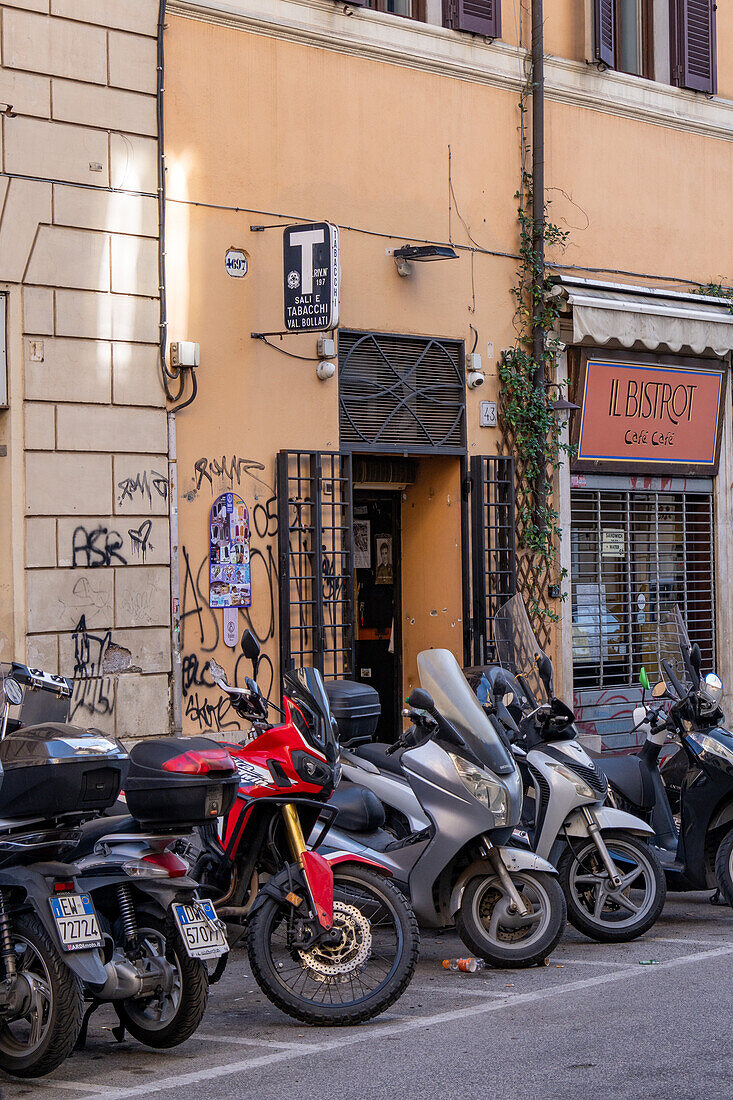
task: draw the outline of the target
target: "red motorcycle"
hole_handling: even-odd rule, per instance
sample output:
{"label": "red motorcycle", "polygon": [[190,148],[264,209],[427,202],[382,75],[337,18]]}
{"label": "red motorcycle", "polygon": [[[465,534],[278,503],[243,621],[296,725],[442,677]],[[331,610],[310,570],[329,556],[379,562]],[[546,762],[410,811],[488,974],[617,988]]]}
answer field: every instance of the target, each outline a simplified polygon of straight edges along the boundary
{"label": "red motorcycle", "polygon": [[[416,968],[419,939],[417,923],[409,904],[378,863],[349,853],[332,853],[327,858],[315,851],[338,812],[326,804],[341,775],[334,724],[320,672],[306,667],[286,672],[281,725],[270,725],[267,711],[275,705],[266,700],[254,678],[246,678],[244,687],[230,687],[223,669],[213,659],[208,666],[215,683],[230,696],[235,711],[253,727],[246,743],[225,745],[240,771],[240,785],[234,805],[224,819],[223,836],[213,825],[200,828],[196,848],[188,844],[184,853],[193,863],[191,874],[214,901],[217,914],[228,923],[231,942],[245,933],[252,974],[269,999],[289,1015],[316,1025],[344,1025],[363,1022],[382,1012],[404,992]],[[249,630],[242,638],[242,651],[251,660],[256,678],[260,649]],[[320,817],[323,829],[310,848],[306,840]]]}

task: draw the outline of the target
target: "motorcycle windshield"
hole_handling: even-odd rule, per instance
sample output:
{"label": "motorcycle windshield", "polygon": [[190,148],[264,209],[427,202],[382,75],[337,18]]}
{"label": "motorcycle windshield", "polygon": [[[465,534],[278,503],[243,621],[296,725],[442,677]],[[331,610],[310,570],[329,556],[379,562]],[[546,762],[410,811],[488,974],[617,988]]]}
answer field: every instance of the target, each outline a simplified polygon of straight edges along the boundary
{"label": "motorcycle windshield", "polygon": [[519,595],[515,595],[499,609],[494,619],[494,635],[497,657],[501,666],[520,680],[525,688],[533,705],[537,705],[538,700],[546,698],[546,691],[538,672],[537,663],[544,653],[537,640],[532,628],[524,603]]}
{"label": "motorcycle windshield", "polygon": [[687,655],[688,661],[692,644],[683,618],[679,607],[676,603],[672,609],[664,610],[659,617],[659,649],[660,661],[659,676],[668,682],[670,678],[668,673],[664,666],[665,662],[670,665],[680,683],[688,689],[692,687],[692,681],[685,658]]}
{"label": "motorcycle windshield", "polygon": [[514,762],[492,723],[487,716],[470,687],[453,653],[444,649],[434,649],[421,652],[417,659],[418,669],[421,685],[431,695],[440,714],[451,723],[477,758],[498,775],[505,775],[515,770]]}
{"label": "motorcycle windshield", "polygon": [[299,708],[307,724],[306,736],[314,747],[325,754],[329,763],[335,762],[338,752],[331,717],[331,712],[323,681],[320,673],[316,668],[303,667],[284,672],[284,692]]}

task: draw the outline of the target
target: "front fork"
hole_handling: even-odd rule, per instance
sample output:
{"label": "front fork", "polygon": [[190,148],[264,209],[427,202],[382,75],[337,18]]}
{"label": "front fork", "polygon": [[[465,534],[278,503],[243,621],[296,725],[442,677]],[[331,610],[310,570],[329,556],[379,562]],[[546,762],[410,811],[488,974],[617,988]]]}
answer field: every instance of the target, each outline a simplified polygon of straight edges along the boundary
{"label": "front fork", "polygon": [[282,805],[282,811],[288,840],[293,857],[299,869],[303,870],[303,852],[308,848],[305,840],[296,807],[289,802]]}
{"label": "front fork", "polygon": [[314,909],[319,926],[328,933],[333,929],[333,874],[329,864],[321,855],[308,849],[295,805],[286,802],[282,807],[282,811],[291,852],[298,868],[302,872]]}
{"label": "front fork", "polygon": [[599,826],[595,817],[589,807],[585,806],[581,810],[585,818],[589,834],[597,849],[602,862],[608,874],[611,887],[617,890],[621,885],[622,879],[605,843]]}
{"label": "front fork", "polygon": [[516,887],[503,861],[500,851],[493,845],[488,836],[484,836],[485,855],[495,872],[509,898],[509,911],[518,913],[522,917],[528,916],[530,911]]}

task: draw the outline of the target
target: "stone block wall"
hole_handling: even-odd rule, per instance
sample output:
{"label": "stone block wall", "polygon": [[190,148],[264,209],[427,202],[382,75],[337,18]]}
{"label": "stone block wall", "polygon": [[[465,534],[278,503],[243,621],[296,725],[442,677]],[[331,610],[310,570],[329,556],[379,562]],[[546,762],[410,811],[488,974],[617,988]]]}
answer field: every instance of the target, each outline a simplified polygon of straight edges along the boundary
{"label": "stone block wall", "polygon": [[164,734],[169,730],[170,614],[167,436],[164,394],[158,364],[159,337],[156,78],[157,0],[1,0],[0,5],[0,261],[0,287],[6,301],[9,408],[0,411],[0,471],[0,660],[18,659],[75,678],[74,722],[94,724],[127,739]]}

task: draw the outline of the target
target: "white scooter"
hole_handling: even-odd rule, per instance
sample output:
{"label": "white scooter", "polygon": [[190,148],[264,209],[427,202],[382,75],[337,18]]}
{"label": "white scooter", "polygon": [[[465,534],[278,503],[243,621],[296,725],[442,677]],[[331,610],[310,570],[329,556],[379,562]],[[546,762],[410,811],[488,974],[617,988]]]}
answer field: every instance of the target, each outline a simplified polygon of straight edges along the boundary
{"label": "white scooter", "polygon": [[[577,741],[573,711],[554,696],[552,663],[539,646],[520,596],[514,596],[497,613],[494,623],[495,642],[500,664],[467,671],[468,679],[489,714],[502,724],[518,758],[526,793],[521,825],[514,835],[514,843],[524,843],[540,856],[555,863],[568,906],[568,919],[580,931],[599,942],[630,942],[650,929],[660,915],[666,898],[665,876],[659,857],[649,843],[654,831],[643,819],[604,804],[608,793],[607,778]],[[542,693],[548,701],[537,705]]]}

